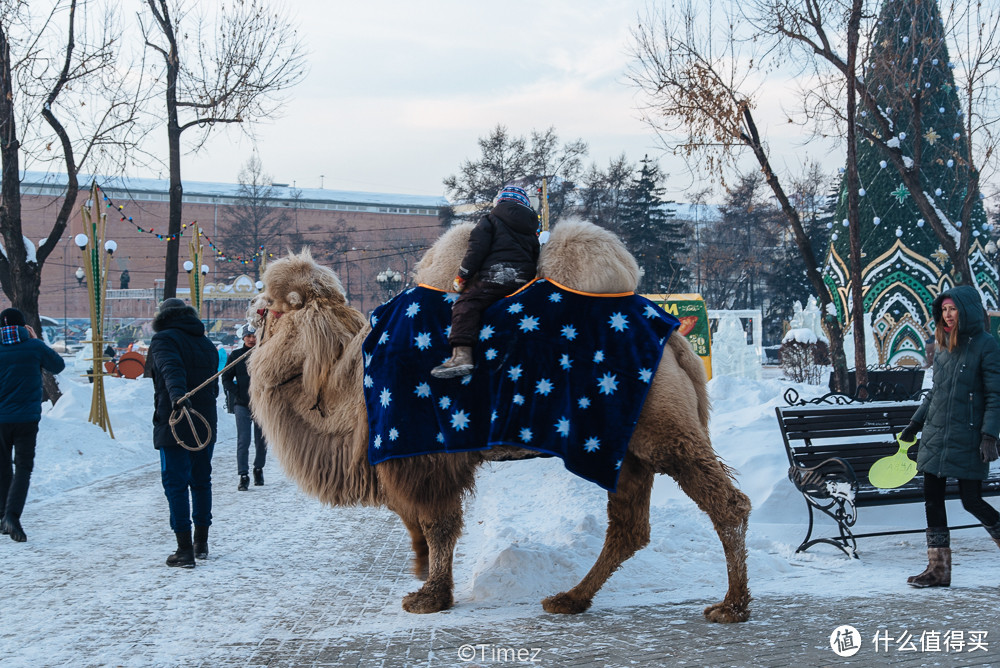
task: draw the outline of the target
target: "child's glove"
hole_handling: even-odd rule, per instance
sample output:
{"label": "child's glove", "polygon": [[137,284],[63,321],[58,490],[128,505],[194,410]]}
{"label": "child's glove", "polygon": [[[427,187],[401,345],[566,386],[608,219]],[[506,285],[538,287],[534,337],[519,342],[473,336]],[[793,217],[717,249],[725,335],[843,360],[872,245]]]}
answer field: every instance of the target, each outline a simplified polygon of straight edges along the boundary
{"label": "child's glove", "polygon": [[465,288],[466,284],[466,280],[460,276],[456,276],[453,280],[452,286],[454,291],[461,293]]}

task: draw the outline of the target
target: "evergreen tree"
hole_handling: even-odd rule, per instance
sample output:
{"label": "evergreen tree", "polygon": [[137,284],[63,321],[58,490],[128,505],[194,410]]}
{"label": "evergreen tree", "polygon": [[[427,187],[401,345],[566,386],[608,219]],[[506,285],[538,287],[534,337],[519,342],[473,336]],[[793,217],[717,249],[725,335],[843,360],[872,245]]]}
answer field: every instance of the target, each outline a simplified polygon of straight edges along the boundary
{"label": "evergreen tree", "polygon": [[[963,113],[955,86],[941,19],[936,0],[886,1],[882,7],[874,40],[864,68],[864,83],[875,98],[880,116],[889,122],[893,137],[885,137],[871,110],[859,113],[858,170],[860,181],[859,229],[862,245],[862,280],[865,286],[864,311],[872,314],[872,323],[882,362],[923,361],[925,341],[932,336],[930,307],[935,296],[960,280],[937,236],[924,220],[911,194],[877,142],[864,138],[867,133],[893,147],[898,146],[919,175],[921,188],[956,226],[972,225],[973,237],[969,253],[974,275],[992,308],[996,306],[997,274],[983,259],[982,248],[986,243],[986,214],[976,192],[969,219],[963,221],[961,213],[966,200],[969,176],[967,137],[962,124]],[[847,324],[849,310],[847,185],[845,176],[841,183],[834,219],[828,223],[831,242],[826,276],[841,322]]]}
{"label": "evergreen tree", "polygon": [[627,192],[627,199],[622,208],[620,236],[644,271],[639,288],[640,293],[653,294],[682,292],[687,289],[689,272],[680,259],[688,254],[688,236],[682,223],[674,219],[675,212],[669,207],[674,202],[664,199],[664,177],[656,162],[645,156]]}

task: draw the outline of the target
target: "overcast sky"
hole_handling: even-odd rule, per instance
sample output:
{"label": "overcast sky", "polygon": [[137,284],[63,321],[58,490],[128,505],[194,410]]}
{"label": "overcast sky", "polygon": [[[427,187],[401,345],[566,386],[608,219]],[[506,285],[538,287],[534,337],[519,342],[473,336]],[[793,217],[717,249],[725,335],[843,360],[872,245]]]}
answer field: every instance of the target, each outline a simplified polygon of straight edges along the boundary
{"label": "overcast sky", "polygon": [[[638,14],[645,13],[646,0],[545,0],[490,3],[464,0],[340,2],[296,0],[289,11],[298,19],[309,56],[309,74],[292,92],[282,117],[259,126],[257,147],[265,172],[278,182],[304,187],[445,196],[442,179],[458,172],[462,161],[480,156],[477,140],[502,123],[514,136],[554,127],[561,140],[583,139],[590,147],[589,161],[603,167],[622,151],[636,163],[646,154],[660,158],[661,167],[670,175],[670,196],[681,201],[692,186],[679,161],[663,153],[652,130],[639,120],[637,91],[626,82],[629,34]],[[222,129],[199,156],[186,156],[182,164],[184,180],[236,182],[239,170],[254,149],[254,142]],[[804,152],[788,148],[776,163],[801,164]]]}

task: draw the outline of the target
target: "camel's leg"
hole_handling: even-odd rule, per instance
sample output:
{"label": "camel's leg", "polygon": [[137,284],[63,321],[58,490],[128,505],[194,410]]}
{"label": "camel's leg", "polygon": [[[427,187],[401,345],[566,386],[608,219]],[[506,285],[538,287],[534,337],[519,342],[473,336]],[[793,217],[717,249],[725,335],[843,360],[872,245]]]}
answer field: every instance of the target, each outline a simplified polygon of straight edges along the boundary
{"label": "camel's leg", "polygon": [[412,566],[415,577],[421,580],[426,580],[428,577],[429,565],[429,550],[427,541],[419,522],[416,518],[400,513],[399,514],[410,535],[412,548],[414,553]]}
{"label": "camel's leg", "polygon": [[581,582],[570,590],[547,598],[542,601],[543,607],[547,612],[573,614],[583,612],[590,607],[593,597],[613,573],[621,564],[649,542],[650,533],[649,516],[650,497],[654,473],[632,455],[627,453],[620,472],[616,492],[608,494],[608,525],[605,542],[597,561]]}
{"label": "camel's leg", "polygon": [[461,499],[456,495],[453,499],[442,500],[440,504],[431,509],[425,507],[419,510],[419,527],[428,549],[428,575],[424,584],[420,589],[405,596],[403,600],[403,608],[410,613],[431,613],[450,608],[453,603],[453,577],[452,573],[454,550],[463,526]]}
{"label": "camel's leg", "polygon": [[749,605],[751,598],[748,585],[746,544],[745,540],[750,510],[750,500],[735,485],[727,467],[708,449],[707,454],[698,461],[685,461],[682,467],[669,471],[686,494],[710,517],[723,545],[727,563],[729,589],[723,601],[705,608],[704,614],[709,621],[729,623],[746,621],[750,615]]}

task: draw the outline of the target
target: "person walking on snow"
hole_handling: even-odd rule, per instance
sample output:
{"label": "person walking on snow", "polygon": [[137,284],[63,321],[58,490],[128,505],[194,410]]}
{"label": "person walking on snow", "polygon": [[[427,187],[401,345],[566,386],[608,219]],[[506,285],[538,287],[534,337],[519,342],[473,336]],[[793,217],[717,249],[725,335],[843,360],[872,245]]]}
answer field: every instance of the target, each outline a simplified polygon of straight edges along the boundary
{"label": "person walking on snow", "polygon": [[264,485],[263,470],[266,460],[267,445],[260,427],[253,418],[249,405],[250,378],[247,357],[256,344],[256,329],[249,325],[245,325],[242,334],[243,346],[230,354],[227,364],[239,360],[236,364],[225,371],[222,376],[223,388],[231,399],[237,427],[237,465],[239,478],[238,491],[246,491],[249,486],[249,444],[252,430],[255,449],[253,468],[254,485],[259,486]]}
{"label": "person walking on snow", "polygon": [[984,327],[986,314],[979,293],[971,286],[960,286],[939,295],[931,305],[936,328],[932,388],[899,437],[901,441],[910,442],[922,431],[917,457],[917,467],[924,477],[924,491],[927,526],[928,565],[924,572],[908,578],[908,583],[915,587],[948,587],[951,581],[951,549],[945,502],[946,478],[956,478],[963,508],[977,518],[1000,548],[1000,512],[982,499],[982,481],[987,477],[990,463],[998,459],[997,437],[1000,433],[1000,344]]}
{"label": "person walking on snow", "polygon": [[[149,347],[154,389],[153,442],[160,455],[162,485],[168,501],[170,526],[176,535],[177,550],[166,559],[167,566],[190,568],[195,567],[195,559],[206,559],[208,555],[208,533],[212,517],[211,463],[217,431],[217,410],[218,382],[212,382],[188,399],[182,399],[190,391],[199,386],[217,373],[218,357],[216,349],[206,336],[204,326],[195,310],[178,298],[168,298],[161,303],[153,321],[154,334]],[[196,441],[204,439],[206,434],[192,432],[187,420],[182,420],[175,426],[177,437],[172,433],[169,421],[172,412],[185,407],[194,410],[206,419],[212,431],[207,444],[202,450],[192,451],[177,443],[178,438],[189,447],[197,447]],[[195,426],[202,426],[200,420],[194,419]],[[194,525],[194,535],[192,540],[192,520]]]}
{"label": "person walking on snow", "polygon": [[15,542],[26,542],[26,535],[21,525],[20,520],[27,496],[34,460],[43,398],[42,368],[56,375],[65,368],[65,363],[59,355],[38,338],[33,329],[27,325],[23,313],[14,307],[0,311],[0,534],[8,534]]}
{"label": "person walking on snow", "polygon": [[515,185],[507,185],[498,194],[491,211],[483,216],[471,232],[467,252],[452,285],[455,291],[461,293],[453,306],[449,342],[452,347],[452,357],[430,371],[435,378],[450,378],[468,375],[473,371],[472,347],[478,336],[482,313],[494,302],[514,292],[535,277],[540,248],[538,237],[538,218],[525,191]]}

